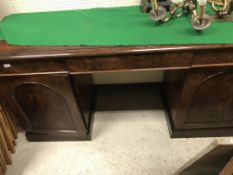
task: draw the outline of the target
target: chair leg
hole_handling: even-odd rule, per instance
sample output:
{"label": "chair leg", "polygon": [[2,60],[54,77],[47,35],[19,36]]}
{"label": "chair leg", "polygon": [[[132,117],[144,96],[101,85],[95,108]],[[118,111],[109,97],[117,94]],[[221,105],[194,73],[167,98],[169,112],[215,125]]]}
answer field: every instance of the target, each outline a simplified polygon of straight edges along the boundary
{"label": "chair leg", "polygon": [[15,139],[19,138],[18,137],[18,127],[17,129],[15,122],[12,120],[13,114],[11,118],[10,115],[6,109],[2,108],[1,109],[2,114],[5,116],[6,121],[9,125],[9,127],[14,138]]}
{"label": "chair leg", "polygon": [[11,153],[15,153],[16,140],[18,132],[18,128],[15,123],[9,115],[8,111],[4,110],[0,105],[0,175],[4,175],[5,174],[7,169],[7,165],[13,164],[12,163]]}
{"label": "chair leg", "polygon": [[0,110],[0,126],[2,129],[3,134],[8,148],[12,153],[15,153],[15,149],[13,143],[14,138],[9,125],[8,120],[7,122],[6,118],[2,112]]}
{"label": "chair leg", "polygon": [[0,149],[0,175],[1,175],[5,173],[7,168],[6,167],[6,163],[4,159],[2,151]]}
{"label": "chair leg", "polygon": [[2,169],[1,168],[0,166],[0,175],[4,175],[4,173]]}
{"label": "chair leg", "polygon": [[11,156],[7,147],[7,144],[6,144],[2,129],[1,127],[0,129],[0,148],[3,154],[5,162],[7,163],[5,164],[12,164],[12,161]]}

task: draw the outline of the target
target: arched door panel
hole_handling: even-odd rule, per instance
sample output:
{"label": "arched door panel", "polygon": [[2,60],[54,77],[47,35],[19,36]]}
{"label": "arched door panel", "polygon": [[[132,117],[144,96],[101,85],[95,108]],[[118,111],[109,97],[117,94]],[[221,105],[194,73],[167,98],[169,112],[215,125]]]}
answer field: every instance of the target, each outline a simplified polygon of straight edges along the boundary
{"label": "arched door panel", "polygon": [[67,103],[65,99],[58,93],[57,93],[55,89],[50,88],[45,85],[36,83],[25,83],[17,86],[14,90],[12,95],[16,103],[20,109],[24,114],[26,118],[30,124],[30,129],[33,130],[75,130],[75,126]]}
{"label": "arched door panel", "polygon": [[17,117],[24,127],[27,133],[29,140],[43,140],[43,137],[47,139],[44,140],[65,140],[66,136],[68,140],[85,139],[87,136],[87,130],[85,126],[82,114],[81,109],[78,105],[76,97],[74,92],[68,75],[64,74],[58,74],[54,75],[45,75],[23,76],[7,78],[1,78],[1,87],[0,92],[3,97],[3,102],[13,110]]}
{"label": "arched door panel", "polygon": [[195,69],[187,74],[182,103],[182,109],[177,117],[180,117],[177,124],[177,128],[190,129],[200,128],[233,127],[233,71],[228,69],[202,70],[195,70]]}

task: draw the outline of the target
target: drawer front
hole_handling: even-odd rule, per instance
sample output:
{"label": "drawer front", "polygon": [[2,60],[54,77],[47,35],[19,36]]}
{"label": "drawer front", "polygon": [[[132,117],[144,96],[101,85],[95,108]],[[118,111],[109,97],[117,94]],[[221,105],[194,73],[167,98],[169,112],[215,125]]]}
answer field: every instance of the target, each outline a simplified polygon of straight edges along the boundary
{"label": "drawer front", "polygon": [[193,54],[190,52],[183,52],[181,53],[165,53],[147,54],[135,55],[113,56],[94,57],[84,58],[78,58],[68,59],[66,63],[68,68],[71,73],[88,73],[105,71],[109,71],[132,70],[143,70],[162,69],[160,70],[167,69],[183,69],[191,67],[192,57]]}
{"label": "drawer front", "polygon": [[66,69],[66,67],[63,61],[45,61],[41,60],[37,61],[8,61],[0,62],[0,76],[9,75],[18,75],[33,74],[37,74],[54,73],[67,72]]}
{"label": "drawer front", "polygon": [[67,58],[63,60],[35,60],[5,61],[0,62],[0,76],[9,75],[15,75],[36,74],[59,73],[68,73],[66,72],[75,73],[87,73],[107,71],[133,70],[153,70],[182,69],[186,69],[191,67],[193,55],[191,52],[173,52],[169,53],[164,53],[146,54],[130,55],[108,56],[95,57]]}
{"label": "drawer front", "polygon": [[233,51],[229,50],[214,50],[216,51],[211,50],[213,51],[209,51],[199,52],[195,53],[193,62],[192,67],[197,67],[195,68],[202,67],[217,67],[228,66],[232,66],[233,64]]}

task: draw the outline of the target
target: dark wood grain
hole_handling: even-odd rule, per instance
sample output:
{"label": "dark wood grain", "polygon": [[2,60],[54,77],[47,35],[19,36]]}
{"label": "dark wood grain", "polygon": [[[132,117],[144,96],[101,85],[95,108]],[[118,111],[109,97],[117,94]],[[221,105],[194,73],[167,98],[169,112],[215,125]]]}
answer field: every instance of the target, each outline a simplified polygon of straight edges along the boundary
{"label": "dark wood grain", "polygon": [[192,53],[188,52],[176,53],[170,53],[147,54],[130,55],[118,56],[108,56],[89,58],[90,57],[85,58],[75,59],[67,59],[66,63],[69,71],[73,73],[87,73],[102,72],[121,71],[128,70],[126,71],[135,70],[152,70],[156,69],[157,70],[180,69],[186,69],[190,67],[192,60]]}
{"label": "dark wood grain", "polygon": [[84,75],[77,75],[73,74],[71,77],[72,82],[73,84],[73,88],[76,95],[77,102],[79,106],[81,112],[84,118],[84,122],[87,130],[89,132],[91,132],[92,128],[94,111],[96,98],[96,93],[94,85],[94,81],[92,75],[88,74]]}
{"label": "dark wood grain", "polygon": [[173,123],[176,123],[177,118],[177,112],[178,112],[183,109],[181,109],[181,101],[183,93],[184,86],[186,74],[187,71],[185,70],[182,71],[178,70],[174,70],[170,71],[166,71],[164,75],[164,86],[163,92],[162,92],[164,96],[163,97],[167,104],[165,105],[169,107],[168,111]]}
{"label": "dark wood grain", "polygon": [[74,57],[99,56],[108,55],[120,55],[135,54],[154,53],[163,52],[186,51],[207,50],[224,49],[222,48],[228,49],[232,49],[233,45],[229,44],[197,45],[173,45],[151,46],[111,46],[107,47],[95,46],[59,46],[55,47],[49,46],[51,47],[45,46],[10,46],[1,40],[0,45],[0,60],[11,60],[28,59],[28,58],[32,59],[45,58],[45,59],[50,58],[67,57],[65,58]]}
{"label": "dark wood grain", "polygon": [[181,105],[181,110],[177,113],[176,126],[177,129],[194,128],[206,128],[229,127],[233,127],[233,123],[232,112],[231,108],[232,104],[233,90],[232,92],[233,76],[232,69],[196,69],[192,69],[187,73],[186,77],[186,81],[184,85],[183,95],[180,103]]}
{"label": "dark wood grain", "polygon": [[180,74],[181,72],[177,71],[173,72],[169,71],[166,74],[166,91],[165,93],[166,97],[166,101],[168,108],[168,113],[170,121],[172,133],[172,137],[187,137],[192,136],[196,137],[201,136],[230,136],[233,129],[232,104],[233,92],[233,69],[228,67],[226,68],[218,68],[192,69],[188,70],[185,74]]}
{"label": "dark wood grain", "polygon": [[192,66],[193,68],[210,67],[218,67],[233,66],[233,50],[231,49],[226,49],[222,48],[221,50],[216,50],[200,51],[196,52],[193,61]]}
{"label": "dark wood grain", "polygon": [[50,74],[63,73],[67,73],[68,71],[66,67],[65,62],[62,60],[51,60],[47,59],[49,60],[31,60],[11,61],[0,61],[0,76],[6,76],[4,75],[12,76],[40,74]]}
{"label": "dark wood grain", "polygon": [[[220,44],[212,45],[180,45],[148,46],[114,46],[108,47],[88,46],[59,46],[55,47],[39,46],[12,46],[8,45],[4,42],[0,42],[0,100],[19,119],[21,123],[27,130],[27,137],[31,140],[51,140],[90,139],[89,132],[91,128],[93,119],[92,114],[94,97],[93,92],[93,82],[91,79],[93,73],[104,72],[155,70],[166,70],[165,76],[166,86],[165,92],[172,133],[172,136],[195,136],[232,135],[233,125],[232,111],[233,81],[233,74],[227,69],[232,69],[233,63],[233,45],[224,45]],[[68,114],[68,108],[75,113]],[[60,106],[62,108],[55,111],[56,106]],[[221,73],[221,68],[228,70]],[[33,111],[39,112],[33,116]],[[63,78],[58,76],[58,74],[63,75]],[[71,124],[74,119],[74,126]],[[70,135],[66,131],[70,131]],[[61,99],[64,98],[65,102]]]}
{"label": "dark wood grain", "polygon": [[7,106],[12,109],[26,130],[28,134],[40,134],[41,136],[45,136],[45,138],[57,136],[61,136],[75,139],[84,138],[87,134],[87,130],[85,127],[82,114],[80,113],[72,87],[71,83],[67,74],[56,74],[52,75],[45,75],[29,76],[13,77],[9,79],[8,77],[2,77],[0,80],[1,86],[0,93],[1,97],[1,101]]}
{"label": "dark wood grain", "polygon": [[97,101],[98,100],[96,108],[96,111],[130,111],[151,110],[163,110],[162,104],[161,102],[160,95],[161,83],[131,83],[129,84],[103,84],[97,85],[98,97]]}
{"label": "dark wood grain", "polygon": [[196,128],[225,127],[233,127],[232,105],[233,103],[232,99],[233,97],[233,73],[232,69],[207,69],[203,70],[194,70],[187,75],[187,81],[185,86],[188,88],[184,93],[186,93],[186,100],[184,101],[184,105],[187,105],[186,112],[182,113],[187,116],[186,117],[184,122],[185,128],[193,128],[198,127]]}

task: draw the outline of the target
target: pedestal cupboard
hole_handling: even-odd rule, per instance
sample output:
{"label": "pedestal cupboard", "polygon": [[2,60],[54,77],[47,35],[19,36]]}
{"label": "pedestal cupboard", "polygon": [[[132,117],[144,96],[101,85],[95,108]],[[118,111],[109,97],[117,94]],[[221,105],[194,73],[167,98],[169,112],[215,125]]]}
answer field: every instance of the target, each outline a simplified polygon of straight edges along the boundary
{"label": "pedestal cupboard", "polygon": [[[91,99],[84,99],[89,101],[86,104],[82,98],[85,94],[84,90],[81,95],[78,87],[82,88],[83,84],[77,85],[77,78],[63,73],[58,74],[28,75],[19,76],[3,77],[0,78],[0,90],[1,102],[15,113],[20,122],[26,130],[28,139],[31,140],[82,140],[90,139],[89,131],[90,125],[89,110],[91,107]],[[91,89],[85,93],[92,94]],[[74,82],[76,86],[72,86]],[[89,108],[87,112],[86,106]],[[78,93],[80,97],[77,97]]]}

